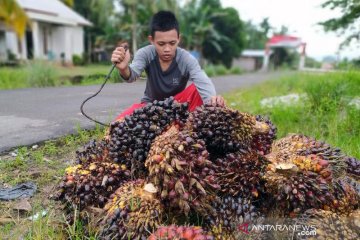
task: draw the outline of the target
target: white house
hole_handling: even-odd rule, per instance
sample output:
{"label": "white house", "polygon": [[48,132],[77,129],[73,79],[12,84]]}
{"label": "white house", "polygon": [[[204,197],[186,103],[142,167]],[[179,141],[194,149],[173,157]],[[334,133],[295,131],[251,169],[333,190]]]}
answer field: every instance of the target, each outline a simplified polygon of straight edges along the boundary
{"label": "white house", "polygon": [[74,54],[81,55],[84,51],[84,26],[90,26],[93,24],[87,20],[58,0],[16,0],[25,11],[30,21],[30,26],[27,30],[22,39],[18,39],[15,33],[0,22],[0,60],[6,60],[8,57],[8,51],[16,55],[18,59],[46,59],[59,61],[63,59],[67,62],[71,62]]}

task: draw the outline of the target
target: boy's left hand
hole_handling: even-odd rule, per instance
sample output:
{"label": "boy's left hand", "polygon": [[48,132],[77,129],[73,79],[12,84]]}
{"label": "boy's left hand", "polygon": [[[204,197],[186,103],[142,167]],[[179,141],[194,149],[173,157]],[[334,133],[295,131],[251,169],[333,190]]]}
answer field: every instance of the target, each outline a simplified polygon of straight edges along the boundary
{"label": "boy's left hand", "polygon": [[217,96],[212,96],[211,99],[211,105],[216,106],[225,106],[225,101],[223,97],[219,95]]}

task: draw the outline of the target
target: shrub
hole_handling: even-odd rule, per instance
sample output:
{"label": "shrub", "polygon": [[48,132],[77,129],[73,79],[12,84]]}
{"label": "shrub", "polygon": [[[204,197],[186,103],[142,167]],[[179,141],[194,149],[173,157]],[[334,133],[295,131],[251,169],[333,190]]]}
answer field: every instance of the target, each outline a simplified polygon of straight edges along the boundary
{"label": "shrub", "polygon": [[73,55],[72,56],[72,61],[75,66],[80,66],[84,65],[84,60],[82,56],[75,54]]}
{"label": "shrub", "polygon": [[33,87],[42,87],[55,86],[56,84],[56,79],[58,74],[54,66],[48,62],[42,61],[36,60],[38,61],[33,61],[29,64],[26,66],[27,78],[28,86]]}

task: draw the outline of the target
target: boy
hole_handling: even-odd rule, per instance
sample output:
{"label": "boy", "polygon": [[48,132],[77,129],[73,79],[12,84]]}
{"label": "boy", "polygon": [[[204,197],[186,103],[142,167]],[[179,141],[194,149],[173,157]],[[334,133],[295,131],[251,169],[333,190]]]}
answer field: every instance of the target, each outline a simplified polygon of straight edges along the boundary
{"label": "boy", "polygon": [[[224,99],[220,96],[216,96],[215,88],[212,82],[201,68],[197,60],[188,52],[178,46],[180,40],[179,25],[174,14],[168,11],[160,11],[153,16],[150,27],[151,34],[148,38],[151,45],[142,48],[137,51],[131,64],[129,66],[130,56],[130,52],[123,47],[119,47],[114,50],[112,54],[111,61],[115,63],[123,79],[128,82],[133,82],[140,76],[142,71],[145,70],[147,74],[147,80],[145,92],[140,104],[135,104],[117,117],[119,119],[132,113],[135,109],[143,106],[147,103],[156,100],[163,100],[173,95],[178,102],[188,102],[190,112],[204,103],[209,103],[222,106],[224,105]],[[194,83],[186,88],[188,80]]]}

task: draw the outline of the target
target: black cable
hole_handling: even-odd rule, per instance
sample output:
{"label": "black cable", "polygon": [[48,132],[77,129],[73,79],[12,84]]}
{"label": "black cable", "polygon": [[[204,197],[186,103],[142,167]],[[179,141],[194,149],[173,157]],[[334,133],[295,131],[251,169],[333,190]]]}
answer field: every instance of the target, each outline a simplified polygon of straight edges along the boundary
{"label": "black cable", "polygon": [[82,114],[90,120],[101,125],[105,126],[109,126],[109,124],[105,124],[94,119],[89,116],[83,111],[83,107],[86,102],[92,98],[98,95],[101,91],[106,83],[110,77],[116,65],[115,63],[114,63],[111,68],[108,74],[105,78],[105,80],[98,91],[93,95],[84,100],[82,104],[81,105],[80,109]]}
{"label": "black cable", "polygon": [[[98,95],[101,91],[105,85],[109,78],[110,78],[113,71],[116,66],[116,62],[115,64],[114,62],[109,72],[105,78],[105,79],[99,90],[94,94],[83,101],[80,108],[81,112],[85,117],[94,122],[104,126],[108,126],[111,124],[105,124],[92,118],[86,114],[85,113],[83,110],[83,107],[86,102],[92,98]],[[128,49],[128,46],[123,46],[123,48],[125,49],[125,53]]]}

